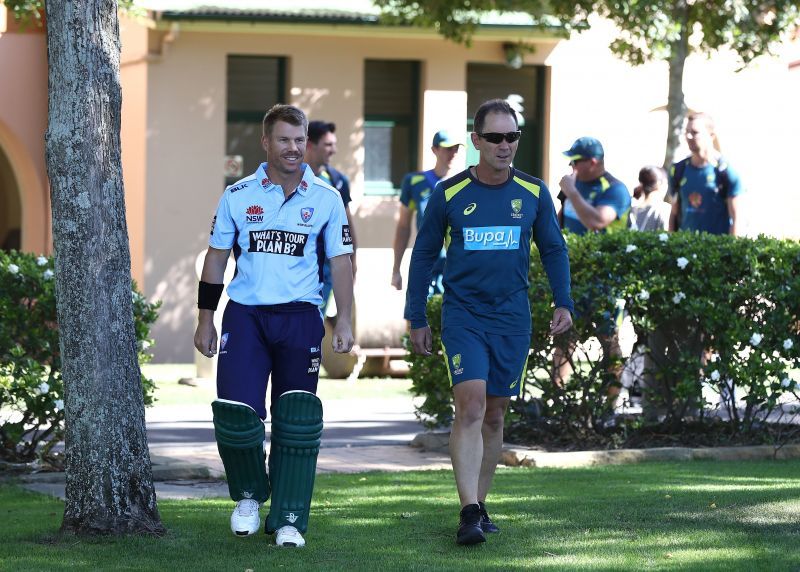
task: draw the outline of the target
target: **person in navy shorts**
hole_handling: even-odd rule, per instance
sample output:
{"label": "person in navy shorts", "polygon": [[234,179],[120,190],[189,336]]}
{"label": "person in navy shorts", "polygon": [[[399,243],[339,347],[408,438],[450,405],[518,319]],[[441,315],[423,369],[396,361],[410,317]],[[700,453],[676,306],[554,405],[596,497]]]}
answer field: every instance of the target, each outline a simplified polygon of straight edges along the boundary
{"label": "person in navy shorts", "polygon": [[[268,159],[253,173],[225,189],[214,217],[198,293],[199,321],[194,339],[196,349],[209,358],[218,352],[217,399],[212,405],[218,447],[226,470],[231,498],[238,503],[231,518],[231,530],[238,536],[249,536],[260,528],[259,506],[272,496],[265,532],[274,533],[279,546],[302,546],[307,524],[322,423],[322,407],[316,395],[324,330],[319,307],[321,303],[321,252],[330,260],[334,294],[340,317],[332,335],[333,350],[340,353],[349,352],[354,344],[350,318],[353,294],[352,239],[340,193],[321,179],[303,161],[307,138],[307,118],[300,109],[287,105],[276,105],[264,115],[262,143]],[[223,273],[232,250],[236,261],[236,272],[227,289],[230,299],[225,310],[219,339],[212,320],[223,288]],[[264,427],[268,378],[271,386],[271,422],[269,475],[265,468]]]}
{"label": "person in navy shorts", "polygon": [[468,545],[486,541],[485,533],[498,533],[498,527],[489,517],[485,503],[501,452],[505,413],[511,397],[520,395],[526,378],[526,365],[531,343],[531,315],[528,295],[531,246],[535,242],[549,280],[555,305],[550,334],[561,334],[572,326],[569,261],[566,244],[559,228],[551,195],[544,182],[511,167],[521,134],[516,114],[506,100],[495,99],[483,103],[476,112],[471,140],[480,155],[478,164],[438,184],[429,200],[424,219],[412,252],[405,315],[410,322],[410,337],[414,352],[428,356],[432,351],[432,334],[425,314],[430,273],[444,242],[447,248],[444,270],[441,339],[444,358],[453,389],[455,417],[450,436],[450,451],[461,508],[457,544]]}

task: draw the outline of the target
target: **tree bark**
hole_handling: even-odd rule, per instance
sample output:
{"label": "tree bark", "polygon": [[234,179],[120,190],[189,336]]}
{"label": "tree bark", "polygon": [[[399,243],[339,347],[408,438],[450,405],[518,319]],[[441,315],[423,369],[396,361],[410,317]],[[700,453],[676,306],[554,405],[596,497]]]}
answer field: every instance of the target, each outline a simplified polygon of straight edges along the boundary
{"label": "tree bark", "polygon": [[114,0],[50,0],[46,1],[49,109],[46,149],[47,170],[50,179],[56,278],[57,309],[65,395],[66,501],[62,531],[86,535],[94,534],[163,533],[156,501],[146,435],[143,399],[133,319],[131,270],[120,153],[121,93],[119,70],[120,49],[117,4]]}
{"label": "tree bark", "polygon": [[688,56],[689,48],[688,40],[690,32],[688,28],[689,14],[689,8],[685,0],[675,3],[674,21],[680,24],[680,37],[673,43],[669,61],[669,77],[667,110],[668,114],[668,128],[667,141],[664,162],[664,168],[669,170],[675,158],[675,151],[679,145],[684,121],[686,117],[687,111],[683,89],[683,78],[685,62]]}

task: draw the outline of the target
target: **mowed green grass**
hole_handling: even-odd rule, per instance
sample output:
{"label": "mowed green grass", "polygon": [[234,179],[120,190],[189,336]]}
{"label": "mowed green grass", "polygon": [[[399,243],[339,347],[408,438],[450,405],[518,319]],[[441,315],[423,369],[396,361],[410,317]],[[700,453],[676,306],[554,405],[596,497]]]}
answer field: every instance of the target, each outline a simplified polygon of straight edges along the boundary
{"label": "mowed green grass", "polygon": [[307,546],[301,549],[277,549],[263,533],[245,539],[232,537],[227,525],[232,503],[225,499],[160,502],[161,515],[169,534],[162,538],[84,539],[57,536],[63,508],[62,502],[8,485],[1,486],[0,569],[5,570],[329,570],[725,570],[800,570],[800,461],[658,463],[578,469],[500,468],[488,506],[502,532],[483,545],[462,548],[454,543],[458,506],[451,472],[374,473],[318,476]]}

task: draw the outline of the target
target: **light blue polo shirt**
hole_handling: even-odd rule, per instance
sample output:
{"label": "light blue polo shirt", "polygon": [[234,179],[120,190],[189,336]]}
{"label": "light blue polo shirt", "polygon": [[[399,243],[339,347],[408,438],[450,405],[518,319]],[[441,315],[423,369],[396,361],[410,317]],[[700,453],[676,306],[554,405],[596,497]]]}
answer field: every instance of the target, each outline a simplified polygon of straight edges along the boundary
{"label": "light blue polo shirt", "polygon": [[223,250],[233,248],[236,261],[236,274],[226,290],[232,300],[245,305],[271,305],[302,301],[317,305],[321,304],[321,264],[323,259],[352,253],[352,239],[341,197],[335,189],[316,176],[307,164],[302,165],[303,177],[295,192],[285,199],[283,189],[269,180],[267,163],[262,163],[255,173],[226,188],[220,200],[212,225],[209,246]]}

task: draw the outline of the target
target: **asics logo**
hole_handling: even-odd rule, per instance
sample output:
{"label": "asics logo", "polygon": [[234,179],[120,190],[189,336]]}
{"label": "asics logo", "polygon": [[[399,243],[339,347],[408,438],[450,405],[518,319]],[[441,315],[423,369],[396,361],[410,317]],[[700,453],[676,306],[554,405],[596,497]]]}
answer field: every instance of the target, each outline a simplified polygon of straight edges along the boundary
{"label": "asics logo", "polygon": [[511,389],[515,388],[519,380],[518,379],[514,381],[509,387]]}
{"label": "asics logo", "polygon": [[472,202],[474,203],[471,203],[464,209],[463,214],[465,215],[469,215],[473,212],[474,212],[477,207],[476,203]]}

